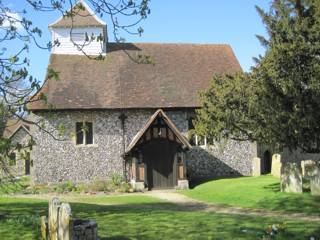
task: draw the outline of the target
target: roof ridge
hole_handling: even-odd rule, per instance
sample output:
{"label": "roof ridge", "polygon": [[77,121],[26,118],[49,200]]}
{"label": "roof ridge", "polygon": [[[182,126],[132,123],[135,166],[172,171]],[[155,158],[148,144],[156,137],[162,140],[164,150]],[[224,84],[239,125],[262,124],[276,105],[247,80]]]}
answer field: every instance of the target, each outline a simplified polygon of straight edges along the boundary
{"label": "roof ridge", "polygon": [[174,42],[125,42],[121,43],[117,42],[109,42],[106,44],[142,44],[159,45],[189,45],[204,46],[208,46],[206,45],[213,46],[232,46],[228,43],[192,43]]}

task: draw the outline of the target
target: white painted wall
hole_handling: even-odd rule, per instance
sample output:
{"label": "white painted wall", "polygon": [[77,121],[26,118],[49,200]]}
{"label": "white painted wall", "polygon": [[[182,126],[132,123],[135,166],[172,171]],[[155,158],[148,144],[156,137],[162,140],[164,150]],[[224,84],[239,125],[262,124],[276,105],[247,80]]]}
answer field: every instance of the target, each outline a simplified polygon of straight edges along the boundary
{"label": "white painted wall", "polygon": [[[71,28],[51,28],[52,38],[52,44],[57,38],[60,44],[61,45],[52,47],[52,54],[67,54],[84,55],[83,50],[86,55],[98,55],[101,53],[105,53],[105,43],[101,41],[94,40],[91,42],[86,42],[86,46],[82,48],[83,51],[79,50],[71,40]],[[86,32],[90,39],[90,37],[92,34],[97,37],[101,34],[103,37],[104,31],[103,33],[103,28],[93,27],[89,27],[87,28],[76,28],[72,29],[72,33],[81,33],[85,34]],[[75,41],[78,45],[82,46],[83,42],[79,41]]]}

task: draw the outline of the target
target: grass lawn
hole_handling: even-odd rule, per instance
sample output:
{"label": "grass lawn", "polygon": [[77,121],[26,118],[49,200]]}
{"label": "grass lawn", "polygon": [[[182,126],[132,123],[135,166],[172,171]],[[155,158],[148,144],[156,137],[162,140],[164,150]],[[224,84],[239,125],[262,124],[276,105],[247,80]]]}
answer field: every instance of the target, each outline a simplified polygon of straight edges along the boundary
{"label": "grass lawn", "polygon": [[253,208],[257,208],[280,211],[293,212],[302,212],[308,214],[320,214],[320,197],[311,196],[310,193],[296,194],[281,193],[279,179],[269,175],[265,176],[253,177],[244,177],[216,180],[212,180],[201,184],[190,190],[184,191],[182,193],[192,198],[208,202],[220,204]]}
{"label": "grass lawn", "polygon": [[[76,202],[71,202],[72,213],[75,218],[89,218],[94,219],[98,222],[99,234],[102,240],[111,239],[226,239],[261,239],[266,227],[270,224],[282,223],[282,219],[274,219],[259,217],[248,217],[236,215],[230,215],[216,214],[197,211],[187,211],[181,207],[149,197],[136,195],[128,196],[111,196],[83,197],[79,196],[71,200]],[[0,239],[37,239],[38,216],[47,213],[47,201],[25,198],[0,197],[0,214],[4,214],[0,219]],[[320,230],[319,223],[313,222],[285,221],[285,231],[275,239],[308,239],[309,236],[320,236]]]}

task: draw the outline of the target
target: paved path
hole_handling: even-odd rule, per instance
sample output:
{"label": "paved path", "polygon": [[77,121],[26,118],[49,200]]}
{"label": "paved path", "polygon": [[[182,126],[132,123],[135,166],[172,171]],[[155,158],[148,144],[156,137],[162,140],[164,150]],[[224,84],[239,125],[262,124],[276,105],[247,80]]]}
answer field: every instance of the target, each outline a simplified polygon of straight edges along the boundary
{"label": "paved path", "polygon": [[197,210],[201,211],[218,213],[227,214],[235,214],[249,216],[254,216],[278,218],[283,218],[292,220],[313,221],[320,221],[320,215],[308,215],[301,213],[287,213],[276,211],[271,211],[260,209],[255,209],[238,207],[224,206],[204,202],[192,199],[184,195],[178,193],[174,191],[151,191],[144,194],[168,201],[181,206],[187,210]]}

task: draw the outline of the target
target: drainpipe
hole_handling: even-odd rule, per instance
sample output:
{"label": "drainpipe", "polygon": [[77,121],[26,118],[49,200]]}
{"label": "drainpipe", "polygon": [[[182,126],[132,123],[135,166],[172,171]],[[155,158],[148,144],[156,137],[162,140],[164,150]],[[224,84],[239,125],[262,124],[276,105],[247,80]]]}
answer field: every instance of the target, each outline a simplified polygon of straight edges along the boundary
{"label": "drainpipe", "polygon": [[120,121],[121,119],[122,136],[122,155],[121,153],[123,160],[123,175],[126,181],[127,179],[128,181],[127,176],[126,162],[125,155],[126,142],[125,139],[125,121],[127,117],[124,112],[122,112],[119,117]]}

